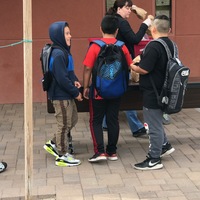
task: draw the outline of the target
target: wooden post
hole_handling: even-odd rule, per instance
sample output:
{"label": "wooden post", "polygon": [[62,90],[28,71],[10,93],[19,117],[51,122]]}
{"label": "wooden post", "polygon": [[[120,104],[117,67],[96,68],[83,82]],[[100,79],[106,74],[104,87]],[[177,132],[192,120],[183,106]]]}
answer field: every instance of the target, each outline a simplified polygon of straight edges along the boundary
{"label": "wooden post", "polygon": [[31,200],[32,198],[32,182],[33,162],[33,111],[32,106],[33,108],[32,95],[32,43],[27,41],[32,41],[32,0],[23,0],[23,34],[24,44],[23,48],[24,62],[24,131],[25,153],[25,200]]}

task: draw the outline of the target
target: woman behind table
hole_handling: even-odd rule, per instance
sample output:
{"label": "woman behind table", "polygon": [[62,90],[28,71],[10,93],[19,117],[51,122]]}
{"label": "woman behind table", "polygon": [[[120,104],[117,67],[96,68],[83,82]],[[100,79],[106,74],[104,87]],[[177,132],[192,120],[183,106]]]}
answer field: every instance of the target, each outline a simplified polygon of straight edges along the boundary
{"label": "woman behind table", "polygon": [[[107,11],[106,15],[113,15],[117,16],[119,24],[119,30],[116,38],[119,40],[123,41],[127,47],[133,59],[135,57],[134,50],[134,45],[137,45],[142,39],[146,33],[146,32],[151,24],[152,20],[154,17],[151,15],[148,16],[146,20],[144,20],[139,29],[136,33],[133,31],[128,21],[126,20],[129,18],[132,11],[137,14],[139,18],[143,19],[145,18],[147,13],[142,9],[134,5],[133,4],[131,0],[116,0],[114,3],[113,7],[109,8],[108,13]],[[128,122],[134,137],[138,137],[146,134],[146,130],[144,127],[143,123],[141,123],[137,116],[137,112],[135,110],[125,111],[127,118]]]}

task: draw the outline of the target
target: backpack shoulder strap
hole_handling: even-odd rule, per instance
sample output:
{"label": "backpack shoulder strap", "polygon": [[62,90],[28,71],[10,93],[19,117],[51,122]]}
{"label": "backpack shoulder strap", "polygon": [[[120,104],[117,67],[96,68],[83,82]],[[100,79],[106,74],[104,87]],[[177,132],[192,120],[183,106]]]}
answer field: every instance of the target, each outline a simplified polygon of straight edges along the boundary
{"label": "backpack shoulder strap", "polygon": [[94,43],[100,46],[101,47],[107,44],[103,41],[101,40],[95,40],[91,42]]}
{"label": "backpack shoulder strap", "polygon": [[164,40],[160,39],[157,39],[153,41],[156,41],[162,44],[164,47],[167,53],[168,59],[172,58],[172,56],[171,51],[170,51],[168,46]]}
{"label": "backpack shoulder strap", "polygon": [[69,52],[66,52],[68,51],[59,46],[52,44],[52,49],[60,49],[64,54],[67,62],[68,64],[68,58]]}
{"label": "backpack shoulder strap", "polygon": [[174,50],[174,58],[179,58],[179,54],[177,45],[176,44],[176,43],[171,40],[173,44]]}
{"label": "backpack shoulder strap", "polygon": [[[168,59],[173,57],[172,56],[171,51],[170,51],[168,46],[165,41],[159,38],[160,39],[153,40],[156,41],[162,44],[164,47],[167,53],[168,57]],[[176,43],[171,40],[172,44],[173,44],[174,52],[173,58],[178,58],[178,49]]]}
{"label": "backpack shoulder strap", "polygon": [[52,48],[54,49],[58,49],[62,50],[66,57],[68,57],[68,54],[70,53],[66,52],[68,51],[59,46],[52,44]]}
{"label": "backpack shoulder strap", "polygon": [[[66,67],[68,67],[69,60],[68,56],[69,54],[66,50],[59,46],[52,44],[51,43],[51,48],[53,52],[53,49],[60,49],[64,54],[66,61]],[[51,54],[49,54],[48,66],[50,71],[52,71],[52,61],[50,60]]]}
{"label": "backpack shoulder strap", "polygon": [[[103,41],[101,40],[95,40],[91,42],[94,43],[100,46],[101,47],[107,44]],[[115,42],[115,46],[116,45],[120,47],[121,47],[125,44],[123,43],[125,42],[118,40]]]}
{"label": "backpack shoulder strap", "polygon": [[115,43],[115,45],[122,47],[124,44],[124,42],[119,40],[118,39]]}
{"label": "backpack shoulder strap", "polygon": [[[159,38],[160,39],[152,40],[160,43],[164,46],[164,47],[166,51],[168,57],[168,61],[171,57],[172,59],[172,55],[170,50],[168,46],[165,41]],[[159,101],[160,95],[159,97],[158,91],[155,85],[155,83],[150,73],[149,75],[150,81],[152,85],[157,98],[158,103]],[[168,76],[167,69],[166,70],[166,74],[164,84],[163,86],[165,87],[167,83],[167,79],[166,76]],[[172,41],[173,45],[174,47],[174,44]],[[174,48],[174,52],[175,53],[175,50]],[[174,54],[174,56],[176,55]]]}

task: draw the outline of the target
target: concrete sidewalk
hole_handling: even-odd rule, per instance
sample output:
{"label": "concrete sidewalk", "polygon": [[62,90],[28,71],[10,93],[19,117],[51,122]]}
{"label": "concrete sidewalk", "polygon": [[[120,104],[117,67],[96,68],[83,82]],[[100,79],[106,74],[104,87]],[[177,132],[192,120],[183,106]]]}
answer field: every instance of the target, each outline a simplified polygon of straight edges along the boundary
{"label": "concrete sidewalk", "polygon": [[[33,109],[34,113],[33,148],[34,159],[33,162],[33,199],[66,200],[200,200],[200,109],[184,109],[179,113],[172,116],[172,123],[165,126],[168,137],[171,143],[176,150],[172,155],[163,158],[164,168],[160,170],[144,171],[135,170],[131,165],[144,160],[148,149],[148,138],[146,137],[135,139],[132,135],[123,112],[120,113],[120,134],[118,146],[118,150],[119,160],[91,164],[86,160],[93,155],[93,147],[89,127],[89,113],[79,113],[79,122],[72,132],[76,154],[76,158],[81,159],[82,163],[79,167],[56,167],[54,157],[45,152],[43,148],[44,143],[51,138],[56,129],[56,125],[54,115],[47,113],[46,103],[35,103]],[[23,104],[0,105],[0,159],[8,163],[8,169],[0,175],[0,199],[5,200],[13,200],[24,199],[25,190],[24,177],[24,151]],[[138,111],[140,118],[142,117],[141,111]],[[105,144],[107,139],[105,131]]]}

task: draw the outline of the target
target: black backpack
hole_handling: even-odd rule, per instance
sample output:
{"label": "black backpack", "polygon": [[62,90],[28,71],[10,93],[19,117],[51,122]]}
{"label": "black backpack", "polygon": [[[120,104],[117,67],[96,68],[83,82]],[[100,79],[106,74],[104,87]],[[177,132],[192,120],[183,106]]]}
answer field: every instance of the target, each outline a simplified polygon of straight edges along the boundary
{"label": "black backpack", "polygon": [[176,44],[172,41],[174,48],[174,56],[172,57],[171,53],[168,46],[164,40],[160,39],[156,39],[158,40],[153,40],[162,44],[164,47],[167,53],[168,59],[166,70],[165,80],[160,95],[159,95],[154,82],[151,76],[150,75],[150,79],[157,97],[158,103],[162,110],[167,114],[171,114],[180,112],[182,108],[184,100],[184,96],[186,91],[188,80],[190,72],[190,69],[182,64],[178,57],[178,49]]}
{"label": "black backpack", "polygon": [[42,81],[42,86],[44,91],[48,91],[48,89],[49,89],[53,79],[53,76],[49,68],[49,63],[51,54],[53,49],[56,48],[60,49],[64,52],[66,57],[67,57],[67,53],[60,47],[52,44],[45,44],[43,48],[42,49],[40,56],[41,65],[42,69],[43,76]]}
{"label": "black backpack", "polygon": [[94,87],[99,95],[104,98],[107,99],[117,98],[123,95],[126,91],[128,86],[129,76],[129,71],[128,73],[129,68],[124,54],[122,50],[122,46],[125,44],[121,41],[118,41],[117,40],[115,44],[107,44],[101,40],[96,40],[92,42],[98,44],[101,48],[92,71],[92,82]]}

